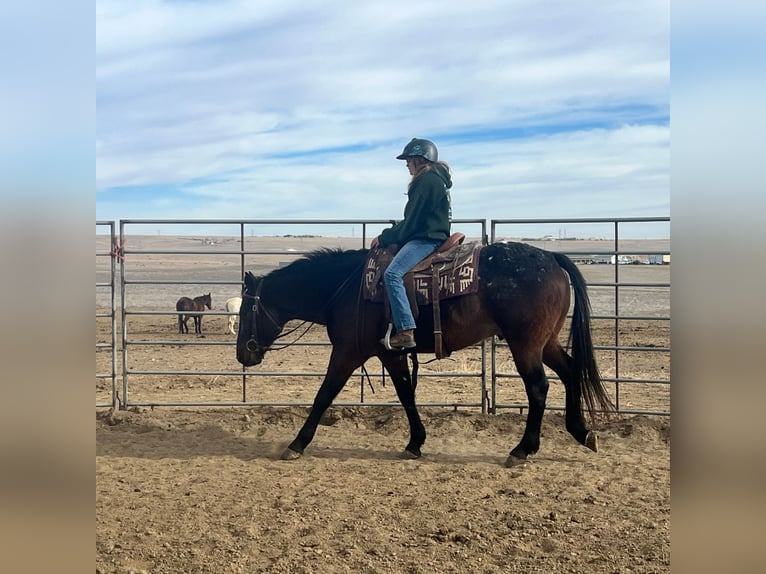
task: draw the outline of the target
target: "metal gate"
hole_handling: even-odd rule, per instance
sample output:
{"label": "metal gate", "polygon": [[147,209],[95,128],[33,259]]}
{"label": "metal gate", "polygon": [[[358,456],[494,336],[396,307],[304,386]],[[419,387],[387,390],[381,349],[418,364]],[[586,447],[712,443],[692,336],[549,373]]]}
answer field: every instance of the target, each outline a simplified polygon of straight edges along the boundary
{"label": "metal gate", "polygon": [[[96,407],[117,407],[117,355],[115,281],[116,277],[116,269],[115,260],[119,253],[115,251],[116,247],[115,223],[111,221],[96,221],[97,236],[96,257],[96,292],[97,298],[96,321],[97,325],[96,342],[96,382],[97,390]],[[103,295],[102,299],[106,302],[100,309],[98,305],[99,295]]]}

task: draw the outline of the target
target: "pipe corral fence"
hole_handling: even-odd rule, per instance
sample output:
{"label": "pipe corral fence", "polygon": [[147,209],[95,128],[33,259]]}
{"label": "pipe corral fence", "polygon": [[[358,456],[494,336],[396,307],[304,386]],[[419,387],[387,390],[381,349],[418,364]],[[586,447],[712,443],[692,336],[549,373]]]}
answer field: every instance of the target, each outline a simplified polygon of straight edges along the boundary
{"label": "pipe corral fence", "polygon": [[[320,248],[363,249],[391,220],[142,220],[96,221],[96,319],[97,323],[96,408],[123,408],[164,406],[310,406],[325,374],[324,365],[308,359],[300,371],[270,357],[259,367],[245,368],[235,361],[235,338],[227,331],[229,317],[236,315],[222,308],[225,300],[240,294],[245,271],[264,274]],[[521,241],[572,257],[587,280],[592,307],[592,322],[599,366],[619,412],[629,414],[670,415],[670,272],[669,218],[578,219],[453,219],[453,230],[465,233],[469,242]],[[420,355],[418,405],[478,409],[484,412],[528,408],[522,381],[503,384],[505,379],[519,379],[506,344],[493,338],[432,364],[433,356]],[[386,383],[386,372],[374,357],[353,375],[335,406],[396,406],[397,400],[376,401],[375,386]],[[213,308],[200,313],[202,319],[217,326],[194,335],[193,320],[189,320],[189,334],[178,333],[177,297],[198,292],[212,293]],[[331,350],[323,327],[314,326],[308,336],[296,339],[285,353],[295,353],[299,364],[302,351]],[[442,387],[438,399],[429,398],[425,378],[458,380],[461,391],[447,401],[450,387]],[[547,409],[564,410],[563,385],[551,385]],[[657,239],[636,239],[630,228],[655,229]],[[269,382],[280,385],[268,400],[254,400]],[[199,363],[196,354],[216,357],[215,365]],[[556,375],[546,368],[550,381],[557,381]],[[197,385],[206,392],[188,392]]]}

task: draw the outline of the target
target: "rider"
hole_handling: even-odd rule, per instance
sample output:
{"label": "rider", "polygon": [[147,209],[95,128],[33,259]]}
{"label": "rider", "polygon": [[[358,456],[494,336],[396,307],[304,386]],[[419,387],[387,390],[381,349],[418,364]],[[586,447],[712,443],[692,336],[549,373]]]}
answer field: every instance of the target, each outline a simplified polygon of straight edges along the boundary
{"label": "rider", "polygon": [[[451,206],[449,190],[452,186],[450,167],[444,162],[438,160],[438,151],[433,142],[423,139],[413,138],[396,159],[404,160],[412,177],[407,190],[408,199],[404,209],[404,218],[372,240],[372,248],[399,244],[399,250],[384,273],[384,283],[390,301],[393,324],[397,332],[389,340],[390,348],[395,349],[416,347],[414,336],[415,323],[403,283],[403,276],[418,263],[437,249],[450,235]],[[385,337],[380,343],[386,345]]]}

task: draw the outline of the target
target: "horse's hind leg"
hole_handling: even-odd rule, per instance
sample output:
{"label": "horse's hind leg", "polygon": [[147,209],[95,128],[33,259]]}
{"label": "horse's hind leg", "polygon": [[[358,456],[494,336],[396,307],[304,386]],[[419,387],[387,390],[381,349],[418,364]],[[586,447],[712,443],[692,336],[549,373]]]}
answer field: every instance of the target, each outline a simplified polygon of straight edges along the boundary
{"label": "horse's hind leg", "polygon": [[593,450],[597,449],[595,442],[595,435],[589,432],[584,421],[581,398],[581,390],[575,379],[573,372],[572,359],[561,346],[558,340],[554,338],[549,341],[543,352],[543,362],[557,374],[565,388],[565,418],[567,431],[580,443],[587,446]]}
{"label": "horse's hind leg", "polygon": [[381,356],[381,361],[391,377],[399,399],[405,411],[410,427],[410,439],[402,455],[407,458],[419,458],[421,454],[421,448],[426,439],[426,432],[418,412],[415,401],[415,389],[405,354]]}
{"label": "horse's hind leg", "polygon": [[506,461],[506,466],[513,466],[524,462],[529,454],[534,454],[539,450],[542,421],[546,403],[549,384],[544,370],[540,352],[524,346],[520,343],[509,342],[517,370],[523,381],[528,400],[529,407],[524,434],[518,445],[512,449]]}

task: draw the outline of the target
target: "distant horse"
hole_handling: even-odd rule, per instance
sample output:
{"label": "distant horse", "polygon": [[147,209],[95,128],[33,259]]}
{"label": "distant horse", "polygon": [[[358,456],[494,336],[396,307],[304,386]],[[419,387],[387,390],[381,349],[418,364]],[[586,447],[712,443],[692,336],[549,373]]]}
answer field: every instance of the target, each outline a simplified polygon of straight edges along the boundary
{"label": "distant horse", "polygon": [[187,322],[191,316],[194,320],[195,333],[201,333],[202,315],[198,312],[204,312],[205,307],[211,309],[212,302],[210,292],[209,294],[200,296],[193,299],[186,297],[181,297],[176,304],[176,310],[189,313],[179,313],[178,318],[178,323],[179,333],[189,333]]}
{"label": "distant horse", "polygon": [[[242,300],[242,297],[233,297],[228,299],[225,303],[225,310],[230,313],[239,313]],[[228,329],[232,334],[236,334],[234,327],[237,317],[237,315],[230,315],[228,319]]]}
{"label": "distant horse", "polygon": [[[590,306],[585,281],[575,264],[563,254],[547,252],[524,243],[493,243],[481,249],[478,266],[479,284],[475,293],[439,301],[444,348],[449,352],[462,349],[495,335],[506,340],[526,390],[529,406],[524,435],[506,459],[506,467],[520,464],[539,449],[541,425],[549,386],[543,365],[550,367],[562,380],[566,395],[565,428],[579,443],[597,452],[597,435],[586,427],[583,415],[583,401],[592,419],[599,408],[608,412],[614,408],[601,381],[594,354],[590,325]],[[415,403],[415,388],[405,351],[387,351],[380,341],[388,326],[383,304],[365,301],[359,291],[368,250],[318,250],[264,276],[245,275],[236,354],[239,362],[246,366],[259,364],[288,321],[298,319],[326,325],[332,349],[327,371],[307,419],[294,440],[282,454],[283,459],[299,458],[312,440],[321,417],[356,369],[372,356],[377,356],[390,375],[409,422],[410,438],[402,456],[417,459],[427,436]],[[415,335],[417,353],[435,353],[433,319],[430,305],[419,313]],[[575,295],[570,337],[571,356],[562,348],[558,336],[566,320],[570,304],[570,280]]]}

